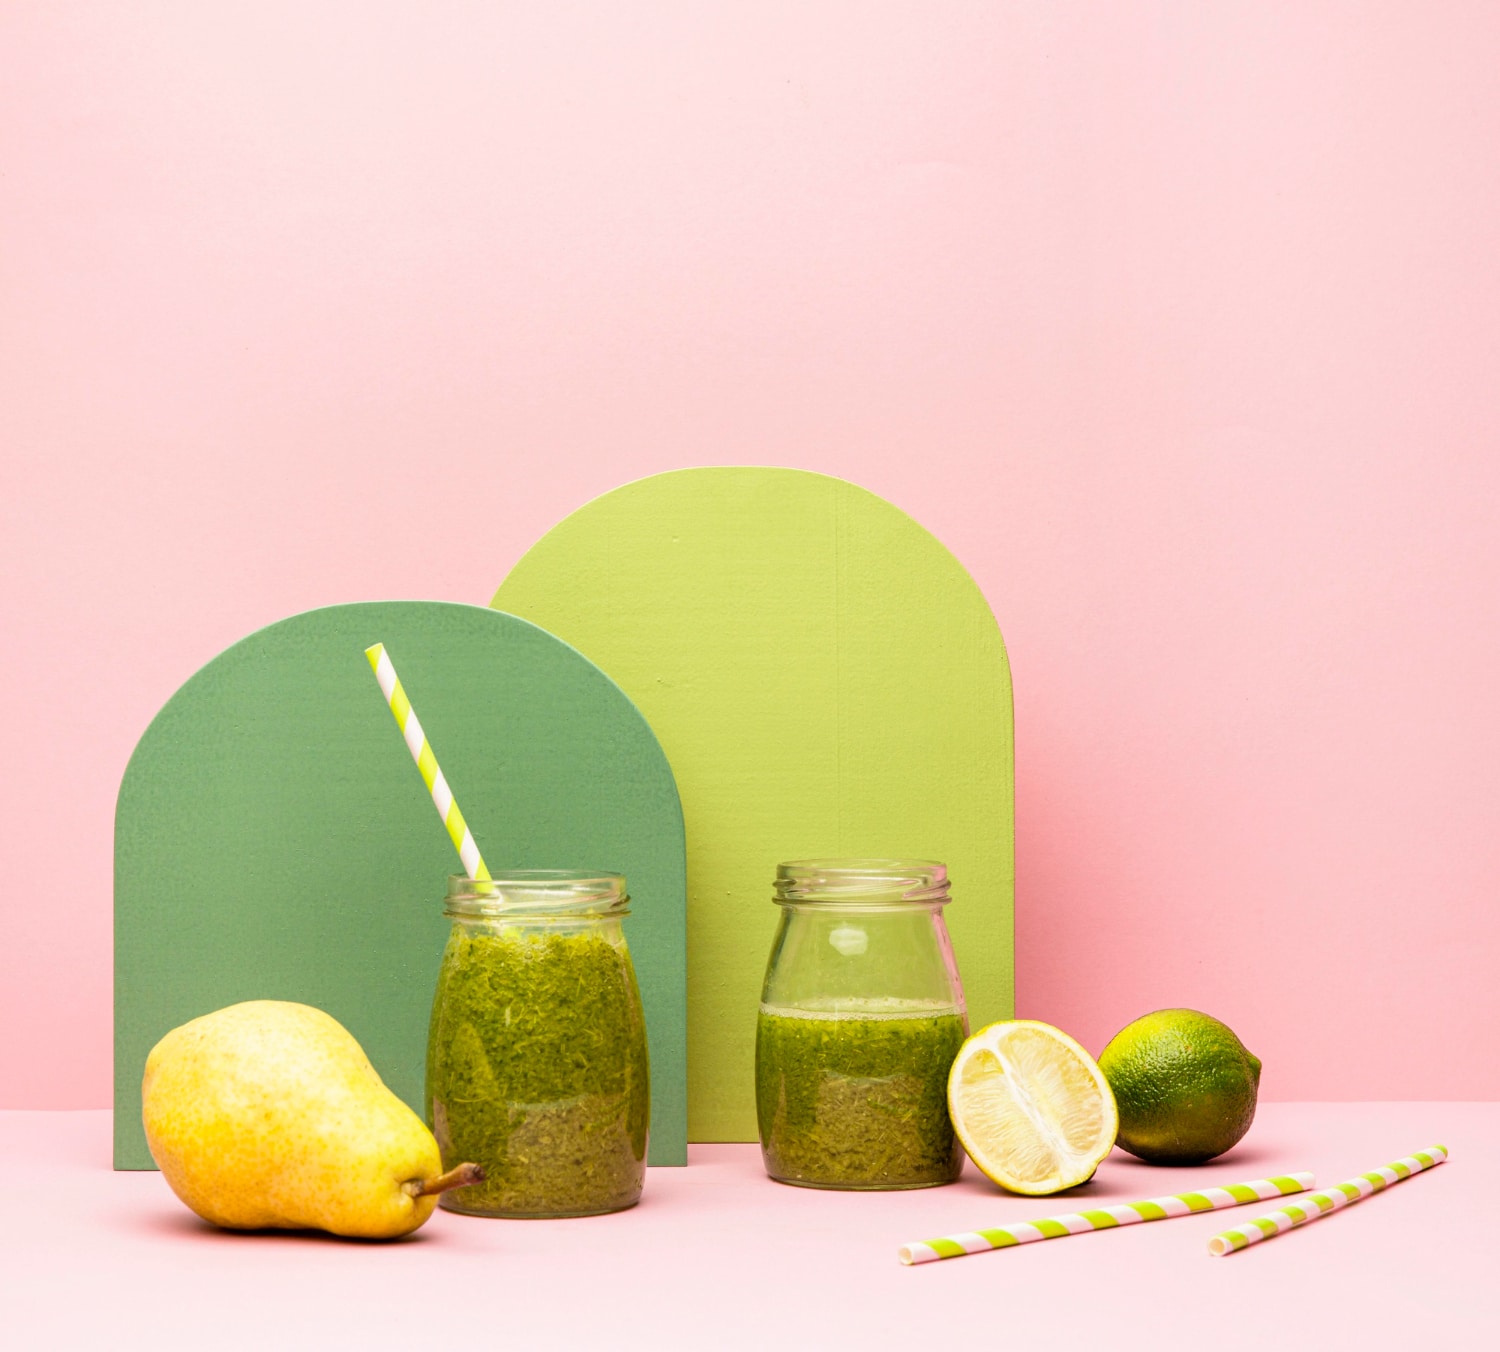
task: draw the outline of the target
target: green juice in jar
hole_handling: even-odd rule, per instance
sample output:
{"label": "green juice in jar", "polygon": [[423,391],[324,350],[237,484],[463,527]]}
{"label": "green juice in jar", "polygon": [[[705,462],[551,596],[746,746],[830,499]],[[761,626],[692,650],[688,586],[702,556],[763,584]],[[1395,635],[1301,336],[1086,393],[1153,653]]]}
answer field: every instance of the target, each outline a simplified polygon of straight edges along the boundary
{"label": "green juice in jar", "polygon": [[646,1032],[638,986],[618,922],[580,926],[517,921],[480,928],[456,923],[442,960],[429,1037],[426,1098],[445,1168],[470,1159],[486,1169],[485,1182],[443,1195],[442,1206],[476,1215],[534,1217],[596,1214],[635,1205],[644,1177],[649,1117],[649,1079]]}
{"label": "green juice in jar", "polygon": [[961,1174],[963,1154],[947,1113],[947,1073],[966,1035],[965,1016],[951,1004],[878,998],[840,1001],[828,1008],[760,1006],[756,1054],[757,1111],[765,1166],[773,1179],[806,1186],[852,1189],[920,1188],[951,1182]]}

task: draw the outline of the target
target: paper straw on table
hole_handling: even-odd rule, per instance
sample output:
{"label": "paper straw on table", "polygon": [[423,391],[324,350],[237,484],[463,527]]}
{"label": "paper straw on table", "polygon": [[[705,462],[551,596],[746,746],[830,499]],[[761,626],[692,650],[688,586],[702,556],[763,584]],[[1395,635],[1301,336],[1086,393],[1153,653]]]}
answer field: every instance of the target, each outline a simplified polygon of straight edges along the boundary
{"label": "paper straw on table", "polygon": [[1222,1256],[1322,1217],[1380,1191],[1394,1183],[1442,1163],[1448,1158],[1446,1147],[1439,1144],[1342,1183],[1331,1189],[1311,1193],[1284,1208],[1213,1237],[1209,1242],[1209,1251],[1214,1256]]}
{"label": "paper straw on table", "polygon": [[1064,1236],[1221,1209],[1301,1192],[1313,1186],[1313,1174],[1301,1172],[1141,1201],[1131,1202],[903,1245],[897,1252],[902,1263],[912,1265]]}
{"label": "paper straw on table", "polygon": [[436,807],[459,854],[468,876],[478,880],[489,880],[491,876],[482,859],[479,850],[438,764],[429,741],[397,675],[383,644],[377,643],[364,651]]}

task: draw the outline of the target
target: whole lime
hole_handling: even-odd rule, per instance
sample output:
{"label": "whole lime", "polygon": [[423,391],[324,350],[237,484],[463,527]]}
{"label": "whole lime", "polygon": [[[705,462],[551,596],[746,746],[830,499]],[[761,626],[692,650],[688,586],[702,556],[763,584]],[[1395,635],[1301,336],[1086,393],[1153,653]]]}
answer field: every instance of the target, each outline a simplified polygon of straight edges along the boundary
{"label": "whole lime", "polygon": [[1148,1014],[1126,1026],[1106,1046],[1098,1063],[1116,1097],[1119,1114],[1118,1146],[1147,1162],[1168,1165],[1200,1164],[1229,1150],[1246,1134],[1254,1118],[1261,1063],[1223,1022],[1191,1009],[1167,1009]]}

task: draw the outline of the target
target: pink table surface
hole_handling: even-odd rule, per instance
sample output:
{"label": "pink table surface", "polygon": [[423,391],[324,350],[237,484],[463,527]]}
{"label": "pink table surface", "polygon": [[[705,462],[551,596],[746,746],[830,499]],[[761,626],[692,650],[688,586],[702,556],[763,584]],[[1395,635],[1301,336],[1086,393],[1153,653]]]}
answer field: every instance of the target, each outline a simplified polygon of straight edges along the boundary
{"label": "pink table surface", "polygon": [[[0,1242],[0,1342],[11,1347],[535,1348],[541,1345],[611,1348],[931,1348],[980,1338],[988,1348],[1257,1348],[1292,1346],[1496,1345],[1500,1329],[1492,1287],[1500,1247],[1493,1218],[1500,1210],[1500,1103],[1267,1103],[1242,1147],[1207,1167],[1157,1170],[1115,1153],[1091,1184],[1057,1198],[1006,1197],[971,1170],[953,1187],[900,1194],[835,1194],[771,1184],[752,1145],[696,1145],[687,1168],[650,1170],[644,1202],[632,1212],[580,1220],[499,1223],[438,1213],[414,1238],[383,1246],[304,1235],[237,1235],[211,1230],[179,1205],[158,1175],[109,1170],[109,1112],[0,1112],[0,1140],[9,1192]],[[1452,1161],[1345,1211],[1226,1259],[1207,1255],[1210,1235],[1269,1208],[1254,1206],[910,1268],[898,1264],[896,1246],[907,1240],[1297,1169],[1313,1169],[1322,1187],[1441,1140]]]}

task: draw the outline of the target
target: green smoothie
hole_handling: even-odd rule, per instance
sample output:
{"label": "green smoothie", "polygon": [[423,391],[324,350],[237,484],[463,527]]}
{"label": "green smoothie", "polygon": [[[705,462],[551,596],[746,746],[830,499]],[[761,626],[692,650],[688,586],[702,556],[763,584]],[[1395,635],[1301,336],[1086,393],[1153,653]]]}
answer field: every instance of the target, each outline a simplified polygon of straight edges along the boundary
{"label": "green smoothie", "polygon": [[637,1202],[643,1182],[649,1118],[649,1078],[645,1024],[634,971],[618,928],[510,924],[478,932],[456,925],[442,960],[430,1029],[427,1060],[428,1117],[447,1168],[471,1160],[486,1168],[486,1182],[445,1194],[441,1204],[449,1209],[483,1215],[538,1216],[584,1215],[621,1209]]}
{"label": "green smoothie", "polygon": [[951,1006],[873,1000],[842,1003],[833,1011],[761,1006],[758,1025],[756,1064],[758,1119],[766,1169],[774,1179],[807,1186],[855,1189],[917,1188],[950,1182],[958,1177],[964,1156],[947,1115],[947,1075],[966,1034],[964,1017]]}

